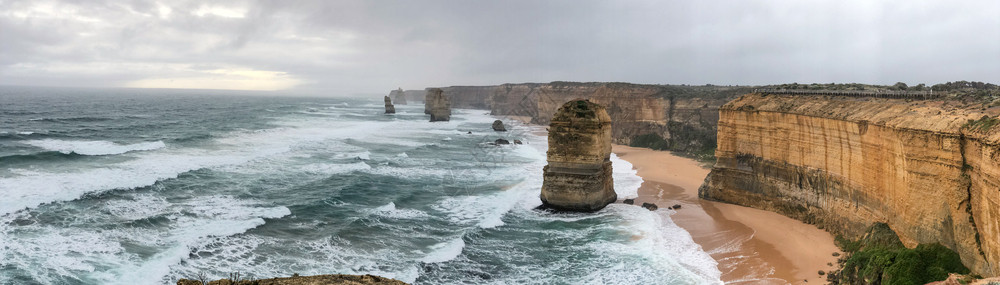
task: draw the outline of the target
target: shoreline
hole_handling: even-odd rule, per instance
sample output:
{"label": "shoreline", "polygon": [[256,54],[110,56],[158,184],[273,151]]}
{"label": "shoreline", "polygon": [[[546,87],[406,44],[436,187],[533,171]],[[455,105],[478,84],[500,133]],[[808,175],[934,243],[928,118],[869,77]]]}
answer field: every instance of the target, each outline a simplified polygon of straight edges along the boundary
{"label": "shoreline", "polygon": [[843,254],[835,245],[832,235],[814,226],[771,212],[746,207],[699,199],[697,191],[709,171],[702,163],[664,151],[618,145],[613,145],[612,152],[622,159],[630,162],[644,181],[635,200],[636,205],[646,202],[656,203],[660,208],[681,205],[670,217],[676,224],[689,232],[696,243],[718,263],[722,281],[729,284],[826,284],[826,276],[817,274],[820,270],[827,272],[837,269],[837,257],[832,256],[833,251]]}

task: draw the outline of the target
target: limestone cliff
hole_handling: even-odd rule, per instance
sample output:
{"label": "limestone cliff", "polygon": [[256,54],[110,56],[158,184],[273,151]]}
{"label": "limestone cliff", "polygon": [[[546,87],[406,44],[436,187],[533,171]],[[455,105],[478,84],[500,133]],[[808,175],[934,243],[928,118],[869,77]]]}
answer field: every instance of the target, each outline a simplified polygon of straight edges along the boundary
{"label": "limestone cliff", "polygon": [[449,121],[451,113],[451,104],[449,98],[445,97],[442,89],[436,88],[428,88],[425,103],[425,113],[430,115],[430,122],[439,121]]}
{"label": "limestone cliff", "polygon": [[749,87],[649,85],[622,83],[589,83],[553,82],[544,84],[537,83],[505,84],[497,86],[455,86],[442,88],[454,107],[491,110],[492,115],[517,117],[538,124],[548,124],[556,110],[564,103],[577,98],[583,98],[606,107],[612,121],[612,139],[615,144],[630,144],[638,136],[652,134],[669,143],[669,149],[694,153],[714,150],[719,106],[745,92]]}
{"label": "limestone cliff", "polygon": [[997,110],[974,106],[957,106],[956,102],[845,97],[748,94],[722,106],[719,112],[717,162],[699,192],[700,197],[777,212],[810,223],[818,224],[833,233],[857,239],[872,222],[885,222],[895,230],[905,245],[912,247],[919,243],[939,243],[959,253],[963,262],[976,273],[991,276],[1000,272],[1000,151],[1000,130],[993,130]]}
{"label": "limestone cliff", "polygon": [[426,95],[426,90],[407,90],[403,91],[403,98],[404,98],[409,102],[423,103],[425,101],[423,101]]}
{"label": "limestone cliff", "polygon": [[398,90],[392,90],[388,96],[391,97],[395,104],[403,105],[407,105],[407,99],[403,89],[401,88],[396,89]]}
{"label": "limestone cliff", "polygon": [[615,201],[617,196],[614,190],[610,157],[611,149],[611,119],[604,107],[586,100],[574,100],[564,104],[555,114],[550,123],[548,135],[547,165],[543,169],[543,184],[540,197],[543,203],[550,208],[572,211],[596,211]]}

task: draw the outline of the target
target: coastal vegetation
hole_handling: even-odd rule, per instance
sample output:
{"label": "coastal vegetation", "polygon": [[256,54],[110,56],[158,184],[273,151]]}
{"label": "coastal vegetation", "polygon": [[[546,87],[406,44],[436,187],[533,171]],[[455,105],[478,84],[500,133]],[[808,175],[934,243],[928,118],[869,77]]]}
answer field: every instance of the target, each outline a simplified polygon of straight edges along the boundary
{"label": "coastal vegetation", "polygon": [[840,236],[836,236],[836,243],[847,255],[839,260],[842,268],[839,272],[831,272],[827,280],[834,284],[874,284],[897,285],[916,285],[948,279],[949,273],[967,274],[971,271],[963,265],[957,253],[939,244],[921,244],[912,249],[906,248],[897,235],[886,223],[874,223],[860,240],[852,241]]}

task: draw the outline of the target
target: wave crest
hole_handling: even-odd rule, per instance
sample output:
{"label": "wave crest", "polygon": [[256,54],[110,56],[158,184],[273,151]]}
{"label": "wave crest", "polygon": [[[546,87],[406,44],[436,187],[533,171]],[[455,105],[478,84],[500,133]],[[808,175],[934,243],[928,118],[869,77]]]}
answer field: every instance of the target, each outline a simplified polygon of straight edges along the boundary
{"label": "wave crest", "polygon": [[125,145],[107,141],[73,141],[65,140],[45,139],[43,140],[32,140],[23,142],[23,143],[45,149],[51,151],[57,151],[65,154],[69,154],[73,153],[83,155],[115,155],[135,151],[145,151],[159,149],[166,147],[165,143],[161,141],[145,142]]}

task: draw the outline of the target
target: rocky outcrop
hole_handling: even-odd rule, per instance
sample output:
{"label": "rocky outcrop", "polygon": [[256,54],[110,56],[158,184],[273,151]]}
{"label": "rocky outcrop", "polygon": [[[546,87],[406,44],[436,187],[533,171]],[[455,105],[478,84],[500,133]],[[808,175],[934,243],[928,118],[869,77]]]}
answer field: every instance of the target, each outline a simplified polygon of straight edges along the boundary
{"label": "rocky outcrop", "polygon": [[195,280],[181,279],[175,284],[180,285],[406,285],[407,283],[393,279],[370,275],[349,275],[337,274],[335,275],[295,276],[291,277],[254,280],[236,280],[224,279],[204,282],[201,280]]}
{"label": "rocky outcrop", "polygon": [[394,105],[393,105],[389,96],[384,96],[385,110],[385,114],[395,114],[395,110]]}
{"label": "rocky outcrop", "polygon": [[425,113],[430,115],[430,122],[441,121],[449,121],[451,114],[451,104],[448,98],[444,96],[442,88],[429,88],[427,91],[427,95],[425,101]]}
{"label": "rocky outcrop", "polygon": [[995,118],[998,109],[987,109],[979,104],[968,106],[956,102],[842,97],[748,94],[725,105],[720,109],[717,162],[699,192],[700,197],[777,212],[806,222],[820,225],[830,232],[856,239],[874,222],[886,222],[908,248],[922,244],[939,243],[959,253],[964,264],[978,274],[993,276],[1000,272],[1000,162],[1000,128],[993,128],[1000,120]]}
{"label": "rocky outcrop", "polygon": [[542,125],[548,124],[558,107],[569,100],[583,98],[606,107],[612,122],[612,139],[615,144],[632,144],[636,137],[646,135],[664,141],[668,149],[694,153],[711,153],[716,144],[716,127],[719,106],[753,89],[745,87],[650,85],[619,83],[589,83],[553,82],[544,84],[535,83],[507,84],[496,86],[455,86],[442,88],[455,108],[485,109],[490,110],[492,115],[506,116]]}
{"label": "rocky outcrop", "polygon": [[407,105],[407,99],[403,89],[401,88],[396,89],[398,90],[392,90],[388,96],[391,97],[395,104],[402,105]]}
{"label": "rocky outcrop", "polygon": [[564,104],[554,115],[549,126],[548,148],[547,155],[548,164],[543,169],[543,184],[540,197],[544,205],[557,210],[578,211],[596,211],[615,201],[617,197],[613,187],[612,166],[610,159],[611,147],[611,120],[604,107],[586,100],[574,100]]}
{"label": "rocky outcrop", "polygon": [[494,131],[503,132],[507,131],[502,121],[500,120],[495,120],[492,125],[492,128]]}

